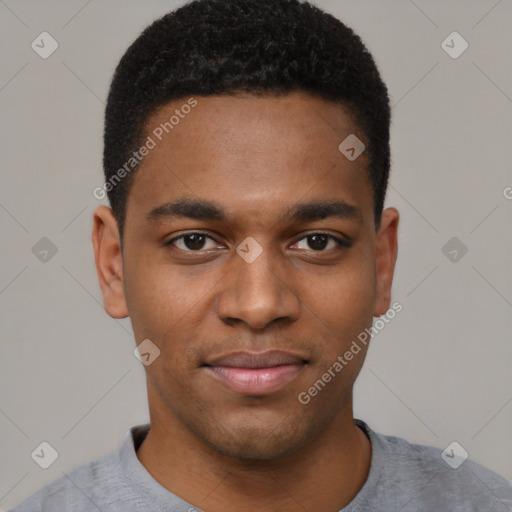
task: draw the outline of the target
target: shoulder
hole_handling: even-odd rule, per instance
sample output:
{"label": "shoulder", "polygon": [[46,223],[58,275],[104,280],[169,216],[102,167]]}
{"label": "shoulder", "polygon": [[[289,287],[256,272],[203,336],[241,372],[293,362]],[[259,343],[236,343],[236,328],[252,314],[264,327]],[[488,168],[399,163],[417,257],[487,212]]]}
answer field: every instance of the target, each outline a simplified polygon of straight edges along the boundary
{"label": "shoulder", "polygon": [[119,480],[119,462],[118,452],[114,452],[104,457],[81,466],[39,490],[9,512],[65,512],[88,509],[93,510],[105,503],[105,497],[109,495],[108,487],[113,481]]}
{"label": "shoulder", "polygon": [[444,451],[436,447],[411,443],[403,438],[376,433],[365,424],[374,449],[380,452],[381,474],[379,485],[386,489],[386,494],[392,492],[400,494],[400,503],[404,510],[423,510],[422,506],[428,505],[429,509],[471,511],[483,510],[490,511],[504,511],[512,510],[512,485],[505,479],[496,473],[471,460],[456,446],[450,446]]}
{"label": "shoulder", "polygon": [[132,476],[140,472],[142,467],[137,459],[136,450],[149,431],[149,424],[135,425],[125,432],[120,448],[101,458],[81,466],[38,491],[9,512],[81,512],[85,510],[98,510],[114,512],[128,512],[132,510],[144,510],[142,500],[138,492],[137,486],[133,484]]}

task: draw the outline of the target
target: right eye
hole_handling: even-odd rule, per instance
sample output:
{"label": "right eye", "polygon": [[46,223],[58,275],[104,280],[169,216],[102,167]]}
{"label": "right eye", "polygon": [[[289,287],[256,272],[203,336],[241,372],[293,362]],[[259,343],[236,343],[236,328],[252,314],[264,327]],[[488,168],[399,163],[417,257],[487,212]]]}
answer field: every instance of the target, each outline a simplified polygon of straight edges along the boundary
{"label": "right eye", "polygon": [[208,248],[204,249],[204,245],[207,240],[215,241],[211,237],[203,233],[197,232],[192,232],[190,233],[183,234],[165,243],[165,246],[172,245],[185,252],[198,252],[202,249],[207,250],[214,248],[218,246],[218,244],[213,247]]}

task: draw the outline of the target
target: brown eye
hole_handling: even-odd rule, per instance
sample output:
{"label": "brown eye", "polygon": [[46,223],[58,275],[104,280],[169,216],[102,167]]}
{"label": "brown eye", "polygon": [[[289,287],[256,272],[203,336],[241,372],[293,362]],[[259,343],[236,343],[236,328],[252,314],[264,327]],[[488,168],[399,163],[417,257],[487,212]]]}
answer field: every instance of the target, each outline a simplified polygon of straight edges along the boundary
{"label": "brown eye", "polygon": [[309,247],[313,249],[314,250],[323,250],[327,246],[329,241],[329,237],[325,235],[321,234],[317,234],[313,235],[309,235],[307,238]]}
{"label": "brown eye", "polygon": [[212,238],[202,233],[188,233],[175,238],[167,243],[165,245],[173,245],[182,250],[188,252],[196,252],[201,250],[214,248],[217,246],[211,247],[205,247],[205,243],[209,240],[214,242]]}
{"label": "brown eye", "polygon": [[192,234],[188,235],[185,235],[183,238],[184,245],[189,249],[194,250],[199,250],[203,248],[204,246],[205,240],[205,236],[201,234]]}
{"label": "brown eye", "polygon": [[[326,252],[330,249],[334,249],[343,247],[348,248],[351,244],[347,241],[329,234],[323,233],[316,233],[305,236],[296,244],[299,244],[305,240],[307,247],[302,247],[303,249],[316,251],[317,252]],[[334,245],[328,246],[330,241],[332,241]]]}

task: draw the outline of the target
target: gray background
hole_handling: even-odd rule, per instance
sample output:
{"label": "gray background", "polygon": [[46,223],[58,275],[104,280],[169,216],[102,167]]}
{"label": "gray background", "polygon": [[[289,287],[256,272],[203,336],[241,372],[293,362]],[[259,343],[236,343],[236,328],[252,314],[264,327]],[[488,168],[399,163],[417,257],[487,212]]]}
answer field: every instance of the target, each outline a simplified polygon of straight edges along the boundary
{"label": "gray background", "polygon": [[[375,337],[355,391],[355,413],[377,431],[444,448],[455,439],[470,453],[470,457],[512,480],[512,318],[511,225],[512,203],[505,196],[512,186],[510,141],[512,102],[512,75],[510,71],[512,4],[508,0],[452,1],[319,1],[315,3],[339,17],[358,32],[374,55],[390,91],[394,107],[392,131],[393,168],[387,205],[400,209],[400,244],[393,299],[403,304],[403,311]],[[98,203],[91,191],[102,184],[101,155],[104,104],[112,73],[123,52],[147,24],[179,5],[172,1],[44,1],[0,0],[1,47],[2,183],[0,198],[1,251],[0,294],[2,350],[0,361],[0,508],[7,509],[37,489],[83,463],[116,449],[129,426],[148,421],[143,367],[133,354],[134,345],[129,320],[115,321],[105,314],[95,272],[90,237],[92,213]],[[41,441],[47,441],[60,453],[57,461],[44,471],[29,456]],[[42,31],[50,32],[60,46],[48,59],[42,59],[30,46]],[[441,42],[455,30],[470,44],[466,52],[454,60],[442,49]],[[451,261],[441,250],[452,237],[457,237],[469,250],[458,262]],[[44,236],[58,248],[55,255],[42,262],[31,249]]]}

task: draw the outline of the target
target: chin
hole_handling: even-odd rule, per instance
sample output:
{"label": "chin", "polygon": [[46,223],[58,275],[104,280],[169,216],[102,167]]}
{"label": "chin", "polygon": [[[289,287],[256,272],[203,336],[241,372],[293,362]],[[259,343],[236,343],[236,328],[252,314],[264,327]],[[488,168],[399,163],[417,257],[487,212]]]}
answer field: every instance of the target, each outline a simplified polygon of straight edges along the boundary
{"label": "chin", "polygon": [[307,436],[306,434],[307,428],[301,428],[296,423],[292,428],[289,424],[274,426],[268,424],[264,427],[245,425],[240,427],[236,427],[224,425],[224,429],[199,433],[202,440],[214,450],[227,456],[247,461],[269,461],[278,459],[293,453],[302,447]]}

